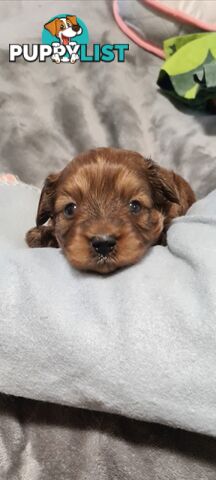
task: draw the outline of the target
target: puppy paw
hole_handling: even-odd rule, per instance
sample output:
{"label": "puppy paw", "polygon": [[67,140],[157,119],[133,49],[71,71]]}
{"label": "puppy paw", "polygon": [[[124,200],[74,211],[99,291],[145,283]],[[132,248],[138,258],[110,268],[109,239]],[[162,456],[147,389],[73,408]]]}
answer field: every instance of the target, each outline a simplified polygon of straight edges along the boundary
{"label": "puppy paw", "polygon": [[50,247],[57,248],[59,247],[58,243],[54,235],[53,230],[52,228],[44,226],[40,226],[42,227],[35,227],[29,230],[26,235],[25,240],[29,247],[34,248]]}
{"label": "puppy paw", "polygon": [[71,61],[70,59],[71,64],[73,64],[79,59],[79,55],[74,53],[71,55]]}
{"label": "puppy paw", "polygon": [[59,64],[60,64],[61,61],[59,55],[57,54],[55,54],[51,57],[53,62]]}

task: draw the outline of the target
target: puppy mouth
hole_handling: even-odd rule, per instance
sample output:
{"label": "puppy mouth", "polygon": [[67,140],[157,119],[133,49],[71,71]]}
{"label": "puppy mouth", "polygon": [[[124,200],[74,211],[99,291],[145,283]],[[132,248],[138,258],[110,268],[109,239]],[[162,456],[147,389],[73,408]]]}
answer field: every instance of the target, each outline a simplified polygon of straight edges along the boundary
{"label": "puppy mouth", "polygon": [[118,268],[117,266],[117,262],[115,253],[113,252],[108,253],[110,254],[104,255],[101,254],[91,255],[93,261],[94,267],[92,268],[99,272],[106,273],[108,273]]}
{"label": "puppy mouth", "polygon": [[99,256],[94,257],[94,261],[95,260],[97,265],[102,265],[110,263],[114,263],[114,259],[110,257],[110,255],[105,256],[101,255],[97,255]]}
{"label": "puppy mouth", "polygon": [[115,253],[113,252],[108,253],[110,254],[102,254],[98,253],[94,255],[92,255],[92,257],[94,261],[98,265],[102,265],[110,263],[115,263]]}
{"label": "puppy mouth", "polygon": [[68,45],[70,40],[71,39],[63,34],[62,35],[61,39],[62,37],[62,44],[64,45]]}

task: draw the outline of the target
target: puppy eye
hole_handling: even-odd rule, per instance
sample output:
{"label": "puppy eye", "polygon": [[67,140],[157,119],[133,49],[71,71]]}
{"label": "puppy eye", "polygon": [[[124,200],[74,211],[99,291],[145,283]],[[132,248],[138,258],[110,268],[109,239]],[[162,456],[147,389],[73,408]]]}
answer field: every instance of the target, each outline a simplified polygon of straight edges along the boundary
{"label": "puppy eye", "polygon": [[60,28],[62,30],[65,28],[64,25],[61,25]]}
{"label": "puppy eye", "polygon": [[142,207],[140,202],[137,200],[132,200],[129,204],[129,208],[131,212],[132,213],[136,214],[140,212]]}
{"label": "puppy eye", "polygon": [[65,217],[70,218],[72,217],[77,207],[75,203],[71,203],[67,204],[64,208],[64,213]]}
{"label": "puppy eye", "polygon": [[69,22],[67,22],[67,27],[70,27],[71,26]]}

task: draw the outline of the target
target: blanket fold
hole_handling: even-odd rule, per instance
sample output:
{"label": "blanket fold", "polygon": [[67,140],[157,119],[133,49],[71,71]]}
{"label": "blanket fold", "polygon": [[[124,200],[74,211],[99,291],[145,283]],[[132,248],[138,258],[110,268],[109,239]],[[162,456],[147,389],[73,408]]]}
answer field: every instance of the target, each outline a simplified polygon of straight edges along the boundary
{"label": "blanket fold", "polygon": [[[186,217],[175,220],[168,233],[168,247],[155,246],[139,264],[106,277],[74,271],[68,264],[60,250],[52,249],[28,249],[20,244],[24,231],[31,219],[30,209],[32,190],[19,185],[0,187],[0,200],[7,195],[8,208],[1,212],[1,224],[5,225],[4,235],[0,235],[0,332],[0,391],[4,393],[65,404],[77,407],[116,413],[142,420],[152,421],[210,434],[216,435],[216,416],[215,412],[216,388],[216,190],[194,205]],[[8,219],[13,210],[16,218],[21,218],[19,209],[23,208],[21,217],[25,220],[25,208],[28,212],[27,220],[17,226],[17,249],[13,232],[8,228],[8,245],[6,241]],[[16,198],[24,188],[26,199],[25,207]],[[33,194],[36,203],[36,189]]]}

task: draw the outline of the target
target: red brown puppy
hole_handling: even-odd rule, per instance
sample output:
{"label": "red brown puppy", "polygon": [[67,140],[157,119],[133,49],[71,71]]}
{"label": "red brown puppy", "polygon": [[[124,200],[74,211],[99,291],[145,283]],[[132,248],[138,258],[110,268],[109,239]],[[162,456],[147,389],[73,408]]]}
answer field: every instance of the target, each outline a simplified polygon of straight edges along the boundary
{"label": "red brown puppy", "polygon": [[172,219],[185,213],[195,200],[194,194],[188,183],[173,171],[169,171],[157,165],[152,161],[135,152],[110,148],[98,148],[79,155],[64,168],[60,173],[48,175],[41,193],[36,220],[36,227],[27,232],[26,241],[30,247],[61,247],[69,262],[78,269],[96,271],[100,273],[109,273],[118,268],[133,264],[139,260],[146,253],[150,246],[160,243],[164,243],[167,229]]}

